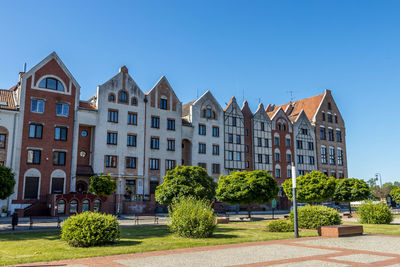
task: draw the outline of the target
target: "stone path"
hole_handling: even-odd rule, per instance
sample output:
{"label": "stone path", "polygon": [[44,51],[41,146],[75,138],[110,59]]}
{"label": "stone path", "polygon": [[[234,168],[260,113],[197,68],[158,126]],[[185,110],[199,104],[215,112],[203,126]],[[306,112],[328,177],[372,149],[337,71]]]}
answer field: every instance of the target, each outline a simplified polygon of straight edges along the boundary
{"label": "stone path", "polygon": [[317,237],[236,244],[171,250],[100,257],[22,265],[26,266],[56,266],[79,267],[116,266],[122,267],[127,266],[153,267],[164,266],[168,267],[191,266],[211,266],[215,267],[224,266],[246,267],[267,266],[316,266],[321,267],[328,266],[400,266],[400,236],[369,235],[352,237],[338,238],[323,238]]}

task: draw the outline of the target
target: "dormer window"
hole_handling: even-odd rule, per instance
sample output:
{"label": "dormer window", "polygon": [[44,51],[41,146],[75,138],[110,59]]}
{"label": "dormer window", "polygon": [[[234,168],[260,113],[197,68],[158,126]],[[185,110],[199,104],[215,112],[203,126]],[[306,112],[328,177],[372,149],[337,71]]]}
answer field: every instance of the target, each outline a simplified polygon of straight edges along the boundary
{"label": "dormer window", "polygon": [[39,88],[44,88],[53,90],[60,91],[64,92],[65,90],[61,82],[58,80],[54,78],[44,78],[46,79],[42,79],[39,84]]}
{"label": "dormer window", "polygon": [[108,97],[108,101],[111,102],[115,102],[115,95],[112,93],[110,93]]}
{"label": "dormer window", "polygon": [[166,110],[167,108],[167,99],[165,99],[161,98],[160,101],[160,109],[162,109]]}
{"label": "dormer window", "polygon": [[128,103],[128,96],[127,92],[123,91],[120,91],[118,95],[118,102],[121,103]]}

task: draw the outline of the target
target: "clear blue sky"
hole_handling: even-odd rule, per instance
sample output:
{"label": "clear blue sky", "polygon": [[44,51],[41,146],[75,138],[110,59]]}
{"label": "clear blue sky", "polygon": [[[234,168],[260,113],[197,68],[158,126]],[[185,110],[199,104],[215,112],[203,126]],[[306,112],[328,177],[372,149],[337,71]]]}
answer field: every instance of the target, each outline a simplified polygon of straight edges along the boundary
{"label": "clear blue sky", "polygon": [[242,102],[243,93],[254,111],[260,97],[264,103],[282,104],[291,100],[288,91],[294,91],[294,98],[298,99],[322,93],[325,88],[331,89],[346,121],[349,177],[369,178],[380,171],[384,182],[398,180],[400,126],[397,120],[400,82],[400,1],[231,1],[147,1],[3,1],[0,8],[0,88],[8,88],[15,84],[25,61],[28,65],[28,69],[53,51],[57,52],[82,87],[81,99],[87,99],[95,93],[97,85],[101,84],[118,72],[119,67],[126,64],[131,74],[143,91],[148,91],[162,75],[166,75],[181,101],[188,102],[210,88],[223,107],[233,94]]}

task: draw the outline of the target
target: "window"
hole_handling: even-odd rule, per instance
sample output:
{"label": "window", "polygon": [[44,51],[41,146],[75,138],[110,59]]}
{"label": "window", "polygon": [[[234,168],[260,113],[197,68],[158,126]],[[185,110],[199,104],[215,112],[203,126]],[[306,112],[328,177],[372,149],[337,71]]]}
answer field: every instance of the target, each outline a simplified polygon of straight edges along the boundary
{"label": "window", "polygon": [[331,165],[335,165],[335,149],[333,147],[329,147],[329,162]]}
{"label": "window", "polygon": [[297,149],[303,149],[303,141],[300,140],[296,140]]}
{"label": "window", "polygon": [[199,143],[199,149],[198,153],[201,154],[206,154],[206,144],[202,143]]}
{"label": "window", "polygon": [[264,139],[264,147],[269,147],[269,139]]}
{"label": "window", "polygon": [[151,127],[154,128],[160,128],[160,119],[161,118],[152,116],[151,119]]}
{"label": "window", "polygon": [[137,106],[137,98],[136,97],[132,97],[131,100],[131,105],[136,106]]}
{"label": "window", "polygon": [[39,179],[39,177],[26,177],[25,179],[24,198],[25,199],[37,199],[38,197]]}
{"label": "window", "polygon": [[6,134],[0,134],[0,148],[5,148],[6,142]]}
{"label": "window", "polygon": [[66,162],[66,152],[56,151],[54,151],[53,154],[53,165],[61,166],[65,166]]}
{"label": "window", "polygon": [[46,78],[42,80],[41,80],[39,84],[39,88],[43,88],[55,90],[60,91],[64,91],[64,88],[61,82],[56,79],[52,78]]}
{"label": "window", "polygon": [[236,160],[239,161],[241,160],[241,152],[236,152]]}
{"label": "window", "polygon": [[337,178],[336,177],[336,171],[331,171],[331,177]]}
{"label": "window", "polygon": [[207,169],[207,165],[208,164],[204,163],[199,162],[198,165],[200,167],[205,169],[206,171]]}
{"label": "window", "polygon": [[286,124],[283,124],[283,130],[286,131],[287,129],[287,128]]}
{"label": "window", "polygon": [[228,134],[228,143],[233,143],[233,134]]}
{"label": "window", "polygon": [[110,93],[108,97],[108,101],[111,102],[115,102],[115,95],[112,93]]}
{"label": "window", "polygon": [[335,123],[338,123],[338,117],[339,116],[335,115]]}
{"label": "window", "polygon": [[342,142],[341,130],[340,132],[340,130],[336,130],[336,141],[338,142]]}
{"label": "window", "polygon": [[300,164],[304,164],[304,156],[302,155],[297,155],[297,163]]}
{"label": "window", "polygon": [[270,159],[269,155],[265,155],[265,162],[266,164],[270,164]]}
{"label": "window", "polygon": [[166,160],[166,170],[170,170],[174,169],[176,165],[176,161],[174,160]]}
{"label": "window", "polygon": [[320,130],[320,139],[322,140],[326,140],[326,134],[325,127],[322,127],[321,125]]}
{"label": "window", "polygon": [[136,135],[128,134],[127,137],[127,146],[134,147],[136,147],[137,143],[137,139]]}
{"label": "window", "polygon": [[287,153],[286,156],[286,162],[288,163],[292,162],[292,155],[289,153]]}
{"label": "window", "polygon": [[126,158],[125,163],[126,163],[125,167],[129,169],[136,169],[137,158],[135,157],[126,157],[125,160]]}
{"label": "window", "polygon": [[31,112],[39,113],[43,113],[44,111],[44,101],[42,100],[38,100],[34,99],[32,100],[31,101]]}
{"label": "window", "polygon": [[167,99],[162,99],[164,98],[160,99],[160,109],[162,109],[166,110],[167,108]]}
{"label": "window", "polygon": [[328,110],[329,110],[333,109],[331,108],[331,104],[332,103],[328,102]]}
{"label": "window", "polygon": [[258,154],[258,163],[262,163],[262,157],[263,155],[262,154]]}
{"label": "window", "polygon": [[237,122],[236,117],[232,117],[232,126],[236,126],[237,124]]}
{"label": "window", "polygon": [[312,142],[308,142],[308,150],[314,150],[314,143]]}
{"label": "window", "polygon": [[107,135],[107,144],[112,145],[117,145],[117,139],[118,135],[119,134],[115,133],[108,132]]}
{"label": "window", "polygon": [[275,162],[280,162],[280,153],[279,152],[275,152]]}
{"label": "window", "polygon": [[245,130],[245,135],[248,136],[249,134],[248,129]]}
{"label": "window", "polygon": [[298,170],[298,175],[300,175],[298,176],[305,175],[305,171],[303,170]]}
{"label": "window", "polygon": [[261,147],[262,145],[262,138],[257,138],[257,143],[258,147]]}
{"label": "window", "polygon": [[213,151],[212,154],[215,155],[219,155],[219,145],[213,145],[212,147]]}
{"label": "window", "polygon": [[67,104],[62,104],[58,103],[60,104],[56,104],[56,115],[59,116],[68,116],[69,110],[69,105]]}
{"label": "window", "polygon": [[42,151],[38,150],[29,149],[27,152],[27,163],[30,164],[40,164],[41,152]]}
{"label": "window", "polygon": [[36,138],[40,139],[42,138],[43,126],[44,125],[38,124],[30,124],[29,129],[29,137],[32,138]]}
{"label": "window", "polygon": [[175,120],[173,119],[167,119],[167,130],[170,130],[175,131]]}
{"label": "window", "polygon": [[334,141],[334,138],[333,129],[329,128],[328,131],[328,140],[330,141]]}
{"label": "window", "polygon": [[55,127],[55,140],[67,141],[65,140],[67,140],[67,136],[68,128],[66,127],[62,127],[59,126]]}
{"label": "window", "polygon": [[173,139],[168,139],[167,142],[167,150],[170,151],[175,151],[175,140]]}
{"label": "window", "polygon": [[153,170],[159,170],[159,159],[151,158],[150,161],[150,169]]}
{"label": "window", "polygon": [[287,178],[291,178],[292,176],[291,169],[287,169]]}
{"label": "window", "polygon": [[120,91],[118,94],[118,102],[121,103],[128,103],[128,96],[127,92],[123,91]]}
{"label": "window", "polygon": [[206,109],[206,114],[207,118],[211,118],[211,109],[209,108]]}
{"label": "window", "polygon": [[212,136],[215,137],[219,137],[219,127],[213,126],[212,129]]}
{"label": "window", "polygon": [[96,212],[100,212],[101,210],[101,200],[98,199],[94,201],[93,207],[93,211]]}
{"label": "window", "polygon": [[241,137],[242,136],[238,135],[236,137],[236,142],[237,144],[241,144]]}
{"label": "window", "polygon": [[279,145],[280,141],[279,143],[279,137],[274,137],[274,144],[275,146],[279,146],[280,144]]}
{"label": "window", "polygon": [[309,164],[311,165],[315,165],[315,160],[314,156],[309,156]]}
{"label": "window", "polygon": [[77,213],[78,209],[77,211],[78,205],[78,201],[74,199],[75,200],[71,200],[70,203],[69,213],[72,215],[76,213]]}
{"label": "window", "polygon": [[341,179],[345,178],[344,177],[344,173],[343,172],[339,172],[338,174],[338,178]]}
{"label": "window", "polygon": [[217,164],[213,163],[212,166],[212,173],[215,174],[220,174],[220,164]]}
{"label": "window", "polygon": [[63,194],[64,190],[64,178],[52,178],[51,187],[51,193],[54,194]]}
{"label": "window", "polygon": [[151,149],[159,149],[159,138],[157,137],[152,137],[151,140]]}
{"label": "window", "polygon": [[328,122],[331,123],[333,122],[333,119],[332,114],[328,113],[327,118],[328,118]]}
{"label": "window", "polygon": [[65,212],[65,200],[59,200],[57,203],[57,213],[60,214],[64,214]]}
{"label": "window", "polygon": [[281,178],[281,170],[278,168],[276,168],[275,171],[275,178]]}
{"label": "window", "polygon": [[249,151],[249,146],[247,145],[246,144],[245,149],[246,153],[250,152]]}
{"label": "window", "polygon": [[117,166],[117,156],[107,155],[106,156],[106,167],[109,168],[116,168]]}
{"label": "window", "polygon": [[82,212],[90,211],[89,210],[90,203],[88,199],[84,199],[86,200],[83,200],[82,205]]}
{"label": "window", "polygon": [[233,151],[228,151],[228,160],[232,161],[233,159]]}
{"label": "window", "polygon": [[128,112],[128,119],[127,124],[130,125],[137,125],[137,114],[135,113]]}
{"label": "window", "polygon": [[108,122],[111,122],[118,123],[118,112],[117,110],[113,110],[109,109],[108,112]]}
{"label": "window", "polygon": [[308,135],[308,129],[302,128],[301,131],[303,135]]}
{"label": "window", "polygon": [[250,164],[249,165],[249,161],[246,161],[246,168],[249,168]]}
{"label": "window", "polygon": [[337,151],[338,165],[343,165],[343,150],[340,148],[338,148]]}
{"label": "window", "polygon": [[281,131],[282,129],[282,128],[281,124],[278,124],[278,130]]}
{"label": "window", "polygon": [[202,124],[199,124],[199,135],[206,135],[206,126]]}
{"label": "window", "polygon": [[290,138],[286,138],[286,147],[290,147],[291,145],[291,139]]}
{"label": "window", "polygon": [[264,132],[265,128],[264,122],[260,122],[260,126],[262,132],[263,130]]}
{"label": "window", "polygon": [[326,153],[327,155],[326,147],[322,146],[321,149],[321,162],[322,164],[326,164],[327,162],[327,157]]}
{"label": "window", "polygon": [[322,120],[325,121],[326,119],[325,114],[326,113],[322,112]]}

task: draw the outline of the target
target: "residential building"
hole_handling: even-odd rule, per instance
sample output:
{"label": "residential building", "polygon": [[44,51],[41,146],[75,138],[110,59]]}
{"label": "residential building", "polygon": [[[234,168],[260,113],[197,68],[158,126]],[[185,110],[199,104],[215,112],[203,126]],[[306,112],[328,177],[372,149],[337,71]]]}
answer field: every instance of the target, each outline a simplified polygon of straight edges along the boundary
{"label": "residential building", "polygon": [[[244,127],[245,135],[244,140],[245,150],[244,155],[245,165],[245,169],[246,171],[250,171],[254,169],[253,148],[253,115],[252,111],[251,111],[247,101],[244,101],[244,102],[241,109],[243,115],[244,121]],[[261,112],[265,113],[264,110]]]}
{"label": "residential building", "polygon": [[272,150],[272,123],[266,112],[262,103],[260,103],[252,119],[253,131],[252,135],[253,137],[253,150],[254,152],[253,157],[254,161],[253,162],[254,170],[265,170],[269,171],[274,176],[273,169],[273,162],[274,162]]}

